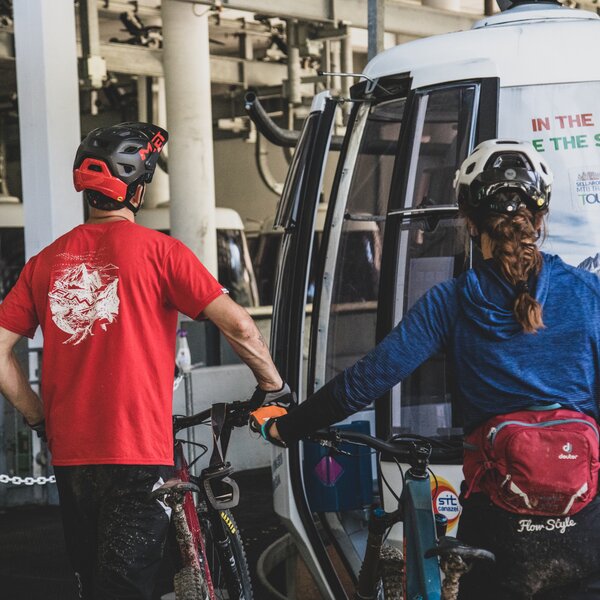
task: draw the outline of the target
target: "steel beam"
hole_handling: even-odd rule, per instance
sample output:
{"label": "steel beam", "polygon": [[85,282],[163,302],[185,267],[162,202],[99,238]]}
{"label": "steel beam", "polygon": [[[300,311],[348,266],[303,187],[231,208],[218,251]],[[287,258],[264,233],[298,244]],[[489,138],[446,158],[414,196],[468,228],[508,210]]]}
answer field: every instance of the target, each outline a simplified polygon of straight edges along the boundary
{"label": "steel beam", "polygon": [[[347,22],[353,26],[366,29],[368,25],[368,0],[304,0],[300,3],[295,0],[281,0],[274,4],[272,0],[222,0],[222,7],[268,15],[309,21],[334,23],[340,20]],[[469,29],[475,21],[481,19],[483,14],[473,14],[435,9],[413,4],[399,0],[385,0],[385,31],[420,37],[424,37],[449,32]],[[210,6],[215,3],[210,0],[176,0],[182,2],[186,2]]]}
{"label": "steel beam", "polygon": [[[231,57],[213,56],[210,59],[212,83],[233,85],[270,86],[281,85],[282,80],[287,79],[287,68],[285,64],[262,62]],[[124,44],[101,43],[101,55],[106,61],[108,71],[118,73],[154,77],[163,77],[162,51]]]}
{"label": "steel beam", "polygon": [[[232,57],[216,56],[212,55],[210,59],[212,83],[218,84],[264,87],[279,86],[287,77],[287,66],[283,64],[248,60]],[[122,74],[151,77],[163,77],[164,73],[161,50],[156,50],[125,44],[101,43],[100,54],[106,61],[108,71]],[[13,87],[15,80],[15,59],[8,57],[0,58],[0,78],[6,87]],[[302,81],[306,81],[307,71],[302,71]]]}

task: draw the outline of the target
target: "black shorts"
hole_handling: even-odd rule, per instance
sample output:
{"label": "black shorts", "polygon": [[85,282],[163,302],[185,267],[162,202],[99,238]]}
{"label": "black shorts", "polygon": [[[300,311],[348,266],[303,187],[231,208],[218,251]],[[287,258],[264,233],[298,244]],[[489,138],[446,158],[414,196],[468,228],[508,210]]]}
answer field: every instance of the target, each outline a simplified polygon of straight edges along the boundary
{"label": "black shorts", "polygon": [[161,560],[169,523],[169,514],[159,502],[149,498],[149,493],[159,484],[172,476],[173,467],[160,466],[100,465],[55,467],[56,477],[68,555],[80,583],[80,597],[86,600],[150,600]]}
{"label": "black shorts", "polygon": [[588,506],[570,517],[541,517],[510,513],[496,506],[483,494],[474,494],[467,500],[462,499],[463,511],[460,519],[457,537],[466,543],[492,551],[496,556],[496,564],[482,563],[477,564],[461,579],[459,600],[523,600],[527,599],[544,600],[600,600],[600,500],[597,496]]}

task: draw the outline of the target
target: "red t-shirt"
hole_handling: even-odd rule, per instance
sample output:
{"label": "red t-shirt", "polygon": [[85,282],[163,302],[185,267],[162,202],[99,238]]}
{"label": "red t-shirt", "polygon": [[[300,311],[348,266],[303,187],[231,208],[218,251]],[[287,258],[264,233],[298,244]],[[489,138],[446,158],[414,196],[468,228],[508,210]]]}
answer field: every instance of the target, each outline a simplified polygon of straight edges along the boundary
{"label": "red t-shirt", "polygon": [[20,335],[32,337],[40,324],[44,337],[44,350],[41,382],[49,445],[55,465],[106,464],[173,465],[172,412],[173,379],[178,311],[195,319],[211,301],[226,292],[187,247],[175,239],[127,221],[81,225],[59,238],[27,263],[17,283],[0,305],[0,326]]}

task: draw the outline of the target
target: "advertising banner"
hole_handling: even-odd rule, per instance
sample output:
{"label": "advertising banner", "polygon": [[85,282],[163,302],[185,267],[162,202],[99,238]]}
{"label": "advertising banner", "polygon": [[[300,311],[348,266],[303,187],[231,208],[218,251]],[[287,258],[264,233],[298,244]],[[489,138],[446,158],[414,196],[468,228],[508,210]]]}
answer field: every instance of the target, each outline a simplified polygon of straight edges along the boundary
{"label": "advertising banner", "polygon": [[541,248],[547,252],[560,255],[567,263],[600,273],[600,82],[583,82],[579,83],[502,88],[500,94],[499,137],[530,141],[547,161],[554,173],[554,179],[548,223],[548,237]]}

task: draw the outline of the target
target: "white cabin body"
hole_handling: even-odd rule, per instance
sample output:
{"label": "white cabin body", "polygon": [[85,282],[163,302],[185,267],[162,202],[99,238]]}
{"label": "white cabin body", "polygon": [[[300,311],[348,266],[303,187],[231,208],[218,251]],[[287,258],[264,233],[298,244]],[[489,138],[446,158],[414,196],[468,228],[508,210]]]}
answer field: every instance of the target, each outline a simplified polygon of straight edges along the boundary
{"label": "white cabin body", "polygon": [[[290,308],[290,289],[300,296],[308,284],[308,267],[302,267],[301,256],[310,264],[320,187],[328,146],[335,123],[336,100],[326,91],[315,98],[292,162],[278,212],[285,233],[275,297],[272,352],[301,399],[358,360],[388,333],[420,296],[435,284],[459,274],[479,258],[474,248],[466,260],[465,248],[469,243],[458,215],[452,184],[457,167],[479,142],[498,137],[531,142],[549,163],[555,175],[547,234],[542,250],[561,256],[567,263],[600,273],[600,61],[600,18],[593,13],[545,3],[519,6],[476,23],[471,30],[422,39],[387,50],[373,59],[366,67],[361,82],[352,87],[353,106],[340,154],[328,158],[339,161],[328,204],[319,255],[311,323],[301,316],[301,307]],[[310,516],[311,504],[323,507],[323,496],[329,494],[330,508],[321,514],[351,570],[358,570],[367,535],[355,513],[339,508],[349,493],[356,492],[356,510],[369,500],[354,481],[344,482],[349,467],[330,492],[314,482],[314,465],[275,450],[273,466],[275,507],[304,545],[305,555],[312,557],[311,569],[325,597],[344,597]],[[402,431],[459,442],[463,431],[451,360],[441,351],[369,408],[348,419],[369,421],[372,434],[385,438]],[[434,501],[435,509],[449,517],[449,532],[455,534],[460,512],[457,495],[462,474],[460,465],[433,466],[438,479]],[[365,243],[361,257],[356,255],[356,245],[347,243],[356,222],[369,221],[380,233],[382,252]],[[384,475],[397,494],[401,489],[401,478],[394,463],[383,463]],[[354,267],[366,259],[372,262],[373,280],[365,281],[364,272]],[[386,508],[394,508],[394,498],[379,481]],[[376,290],[376,300],[363,293],[366,284]],[[398,541],[397,531],[388,539]]]}

